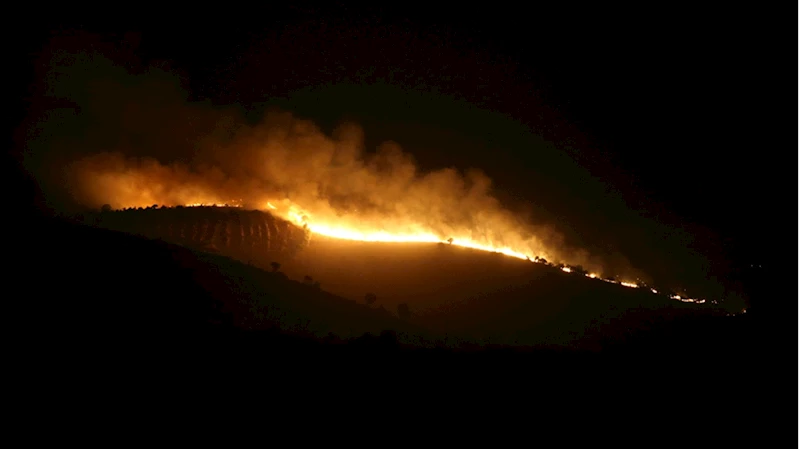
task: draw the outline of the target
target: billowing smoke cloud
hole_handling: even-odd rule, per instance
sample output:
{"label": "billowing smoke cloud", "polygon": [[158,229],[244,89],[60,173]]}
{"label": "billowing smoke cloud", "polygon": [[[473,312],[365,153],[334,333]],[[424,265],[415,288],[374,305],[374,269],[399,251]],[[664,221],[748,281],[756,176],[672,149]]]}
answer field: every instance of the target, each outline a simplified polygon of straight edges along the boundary
{"label": "billowing smoke cloud", "polygon": [[400,233],[429,232],[444,240],[450,237],[465,238],[587,268],[593,271],[639,276],[622,260],[599,260],[581,249],[569,247],[561,234],[549,226],[533,225],[503,207],[492,195],[490,179],[477,169],[463,173],[447,168],[431,172],[419,172],[412,156],[394,142],[384,142],[372,153],[364,146],[364,131],[356,123],[343,123],[329,136],[313,123],[283,111],[270,110],[260,122],[250,123],[238,109],[215,107],[207,103],[190,101],[179,76],[165,69],[123,69],[102,54],[79,51],[53,50],[42,54],[48,68],[37,101],[42,112],[29,125],[27,163],[51,202],[65,208],[69,198],[84,206],[97,207],[108,202],[114,207],[239,202],[246,207],[261,208],[291,204],[300,206],[311,222],[334,222],[341,225]]}

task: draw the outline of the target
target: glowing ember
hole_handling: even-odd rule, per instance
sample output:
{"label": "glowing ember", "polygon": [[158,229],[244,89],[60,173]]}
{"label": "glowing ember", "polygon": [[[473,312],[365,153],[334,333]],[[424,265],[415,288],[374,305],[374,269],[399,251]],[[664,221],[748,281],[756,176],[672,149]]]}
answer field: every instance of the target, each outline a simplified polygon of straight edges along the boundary
{"label": "glowing ember", "polygon": [[242,207],[234,204],[230,204],[206,203],[192,203],[194,204],[189,204],[185,206],[188,207]]}
{"label": "glowing ember", "polygon": [[562,267],[561,270],[567,273],[571,273],[572,272],[571,268],[567,267]]}
{"label": "glowing ember", "polygon": [[633,288],[638,288],[638,285],[634,283],[626,282],[621,281],[623,282],[619,283],[623,286]]}
{"label": "glowing ember", "polygon": [[187,207],[241,207],[241,199],[237,200],[230,200],[224,203],[212,202],[199,202],[191,203],[184,205]]}

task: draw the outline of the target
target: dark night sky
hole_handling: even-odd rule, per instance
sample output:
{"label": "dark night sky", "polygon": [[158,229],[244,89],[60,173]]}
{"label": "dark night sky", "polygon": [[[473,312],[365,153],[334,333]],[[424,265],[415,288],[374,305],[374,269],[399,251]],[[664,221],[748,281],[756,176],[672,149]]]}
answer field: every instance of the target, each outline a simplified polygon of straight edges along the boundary
{"label": "dark night sky", "polygon": [[[766,75],[779,62],[761,48],[778,28],[741,26],[742,19],[755,24],[767,14],[757,11],[594,10],[569,6],[532,7],[532,13],[484,5],[469,11],[398,10],[384,7],[354,12],[334,3],[329,7],[228,13],[155,25],[130,24],[96,26],[74,22],[89,31],[111,31],[146,64],[165,59],[183,75],[192,99],[209,99],[218,104],[238,103],[254,114],[271,104],[287,108],[331,128],[342,118],[353,118],[363,125],[370,145],[392,138],[415,156],[422,168],[481,167],[493,180],[499,195],[510,202],[532,201],[569,229],[571,223],[594,223],[575,232],[600,240],[614,234],[611,243],[632,257],[648,248],[667,245],[658,235],[678,226],[697,240],[697,249],[741,265],[762,263],[780,252],[772,242],[775,219],[794,232],[793,201],[793,187],[776,166],[785,163],[792,171],[795,143],[774,129],[793,129],[793,117],[774,105],[781,88]],[[45,25],[30,30],[32,48],[46,40]]]}

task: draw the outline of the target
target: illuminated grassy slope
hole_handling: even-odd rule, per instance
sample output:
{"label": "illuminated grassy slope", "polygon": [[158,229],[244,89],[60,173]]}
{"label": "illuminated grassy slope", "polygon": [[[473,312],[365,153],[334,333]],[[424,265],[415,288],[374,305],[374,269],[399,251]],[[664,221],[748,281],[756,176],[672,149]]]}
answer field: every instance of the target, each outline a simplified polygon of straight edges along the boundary
{"label": "illuminated grassy slope", "polygon": [[290,278],[301,279],[307,275],[320,282],[323,289],[337,295],[360,301],[368,291],[377,294],[379,304],[392,311],[401,303],[408,303],[416,313],[415,324],[441,334],[501,343],[533,344],[544,341],[561,343],[589,338],[619,337],[619,330],[637,326],[657,317],[712,311],[710,307],[681,303],[645,289],[632,289],[564,272],[554,267],[487,252],[449,245],[424,243],[387,243],[338,240],[315,235],[310,241],[307,231],[263,212],[232,208],[201,207],[123,211],[100,214],[100,225],[212,251],[269,269],[270,261],[280,261]]}
{"label": "illuminated grassy slope", "polygon": [[[314,287],[290,280],[280,273],[269,273],[229,258],[112,231],[72,226],[35,231],[34,251],[15,257],[17,267],[35,268],[35,274],[48,282],[34,284],[31,296],[39,299],[31,305],[43,309],[28,316],[40,318],[50,313],[63,323],[99,323],[113,333],[125,328],[152,331],[154,323],[178,333],[212,322],[226,322],[240,329],[301,328],[319,337],[331,332],[346,337],[392,329],[407,335],[440,336],[448,334],[451,342],[473,338],[496,343],[567,343],[591,333],[590,325],[599,324],[592,331],[614,339],[654,318],[691,314],[709,307],[671,301],[646,292],[569,275],[557,269],[491,254],[452,247],[398,245],[392,256],[384,245],[366,244],[360,249],[351,242],[339,242],[349,256],[330,266],[341,280],[351,280],[355,291],[373,290],[380,292],[407,283],[406,290],[427,291],[427,297],[455,301],[463,297],[473,299],[439,311],[428,311],[403,322],[385,310],[371,309]],[[344,253],[332,253],[317,261],[329,263]],[[408,301],[418,311],[424,303]],[[378,301],[390,307],[387,297],[379,297]],[[385,272],[387,278],[374,277],[374,273]],[[46,258],[37,258],[36,254],[49,254]],[[374,271],[364,272],[363,267],[371,267]],[[360,259],[362,264],[347,263]]]}
{"label": "illuminated grassy slope", "polygon": [[723,313],[709,304],[702,305],[680,302],[644,289],[634,289],[564,272],[557,268],[481,251],[442,244],[427,244],[356,242],[314,237],[306,249],[284,267],[291,276],[298,277],[307,274],[319,281],[326,290],[355,299],[363,298],[365,292],[375,292],[379,302],[391,309],[404,302],[419,314],[417,323],[437,331],[505,343],[534,343],[551,337],[560,342],[622,333],[630,326],[637,326],[648,321],[681,315],[716,314]]}

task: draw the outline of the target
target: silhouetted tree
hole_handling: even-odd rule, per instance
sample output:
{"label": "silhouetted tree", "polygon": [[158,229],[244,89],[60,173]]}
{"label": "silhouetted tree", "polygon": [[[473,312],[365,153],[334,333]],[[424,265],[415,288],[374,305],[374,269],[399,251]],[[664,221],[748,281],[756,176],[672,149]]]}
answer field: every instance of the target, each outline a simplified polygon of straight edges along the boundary
{"label": "silhouetted tree", "polygon": [[313,283],[313,279],[311,276],[307,275],[306,275],[303,280],[303,282],[307,285],[312,285]]}
{"label": "silhouetted tree", "polygon": [[271,266],[273,274],[275,272],[278,272],[281,266],[278,262],[271,262],[270,266]]}
{"label": "silhouetted tree", "polygon": [[452,244],[454,240],[453,238],[449,238],[447,241],[450,245]]}
{"label": "silhouetted tree", "polygon": [[407,303],[402,303],[397,306],[397,312],[400,319],[406,320],[410,319],[411,316],[410,309]]}
{"label": "silhouetted tree", "polygon": [[376,302],[377,298],[375,294],[373,293],[367,293],[364,298],[364,300],[367,305],[371,305]]}
{"label": "silhouetted tree", "polygon": [[385,330],[381,332],[379,338],[380,344],[386,349],[393,349],[397,347],[397,337],[395,332],[391,330]]}
{"label": "silhouetted tree", "polygon": [[112,211],[110,204],[103,204],[101,208],[101,212],[108,212]]}
{"label": "silhouetted tree", "polygon": [[325,336],[323,341],[328,344],[333,344],[340,343],[340,338],[331,332],[328,332],[327,336],[326,337]]}

